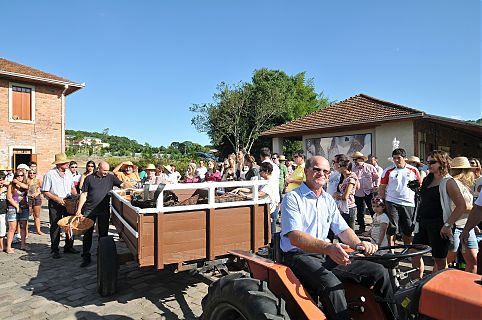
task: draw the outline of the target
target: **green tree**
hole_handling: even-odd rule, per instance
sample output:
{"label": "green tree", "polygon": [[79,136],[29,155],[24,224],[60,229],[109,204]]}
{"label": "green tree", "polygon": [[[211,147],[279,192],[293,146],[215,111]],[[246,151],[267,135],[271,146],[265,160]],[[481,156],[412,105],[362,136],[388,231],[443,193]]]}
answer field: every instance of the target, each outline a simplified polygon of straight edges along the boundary
{"label": "green tree", "polygon": [[213,97],[214,102],[206,104],[195,104],[189,109],[196,114],[192,119],[192,123],[198,131],[207,133],[213,143],[224,155],[232,150],[236,152],[242,149],[250,152],[252,148],[256,149],[266,143],[267,139],[260,139],[260,133],[272,127],[287,122],[329,105],[328,99],[322,93],[316,94],[312,79],[306,80],[303,72],[290,77],[282,71],[263,68],[254,72],[251,82],[232,85],[221,83]]}

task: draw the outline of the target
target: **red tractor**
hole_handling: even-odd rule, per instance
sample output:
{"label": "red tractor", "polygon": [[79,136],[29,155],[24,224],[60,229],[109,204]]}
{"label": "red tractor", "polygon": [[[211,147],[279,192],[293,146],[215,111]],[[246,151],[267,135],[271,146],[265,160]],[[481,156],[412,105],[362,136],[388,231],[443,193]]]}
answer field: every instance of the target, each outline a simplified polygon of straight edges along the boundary
{"label": "red tractor", "polygon": [[[280,263],[280,253],[279,246],[275,245],[278,249],[270,253],[270,260],[249,252],[238,250],[229,251],[234,255],[245,260],[247,264],[249,275],[240,273],[231,274],[222,278],[210,285],[208,295],[204,297],[202,302],[203,312],[202,318],[206,320],[267,319],[327,319],[315,294],[307,290],[288,267]],[[403,286],[399,285],[400,272],[396,269],[400,260],[429,252],[432,248],[422,245],[392,246],[396,253],[387,253],[383,255],[364,256],[353,252],[349,254],[354,259],[364,259],[380,263],[389,269],[395,293],[393,304],[397,305],[399,319],[482,319],[482,287],[481,276],[452,269],[447,269],[427,276],[416,282]],[[343,280],[347,302],[353,319],[389,319],[394,316],[385,314],[372,290],[352,281]]]}

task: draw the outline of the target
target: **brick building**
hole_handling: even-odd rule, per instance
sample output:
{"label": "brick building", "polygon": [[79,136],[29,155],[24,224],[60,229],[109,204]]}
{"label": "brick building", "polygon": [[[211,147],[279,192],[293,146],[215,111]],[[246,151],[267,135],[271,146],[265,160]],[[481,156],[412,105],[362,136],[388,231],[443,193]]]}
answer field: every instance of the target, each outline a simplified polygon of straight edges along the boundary
{"label": "brick building", "polygon": [[8,165],[14,167],[21,163],[27,163],[32,160],[37,161],[39,171],[44,172],[51,168],[54,155],[65,150],[65,126],[66,96],[84,87],[84,84],[76,83],[64,78],[36,69],[0,58],[0,165]]}
{"label": "brick building", "polygon": [[364,94],[360,94],[336,103],[328,107],[292,121],[272,128],[266,131],[261,135],[273,138],[273,148],[274,152],[282,153],[283,138],[298,138],[304,142],[305,153],[309,156],[317,154],[330,158],[339,153],[350,155],[353,151],[362,151],[365,155],[372,154],[377,155],[382,166],[389,164],[394,138],[400,142],[399,146],[404,148],[409,155],[415,155],[424,159],[429,151],[439,149],[446,151],[452,156],[462,156],[482,158],[482,126],[478,124],[429,114],[422,111],[382,100]]}

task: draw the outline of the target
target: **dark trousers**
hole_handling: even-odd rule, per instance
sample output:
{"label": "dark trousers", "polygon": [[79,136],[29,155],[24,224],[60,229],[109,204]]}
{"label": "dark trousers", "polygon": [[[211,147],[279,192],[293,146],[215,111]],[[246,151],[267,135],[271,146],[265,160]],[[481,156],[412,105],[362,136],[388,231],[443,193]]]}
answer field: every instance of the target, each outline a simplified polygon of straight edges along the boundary
{"label": "dark trousers", "polygon": [[108,236],[109,222],[110,218],[110,214],[108,210],[106,211],[102,211],[92,212],[85,217],[94,221],[94,225],[84,233],[83,238],[83,250],[82,257],[86,258],[90,258],[90,251],[92,244],[92,238],[96,221],[98,225],[99,238]]}
{"label": "dark trousers", "polygon": [[[64,217],[69,216],[65,207],[52,200],[49,200],[48,203],[49,214],[50,228],[51,248],[51,252],[59,252],[60,234],[61,230],[57,223],[60,219]],[[65,240],[65,244],[64,249],[73,248],[74,239],[69,239],[66,234]]]}
{"label": "dark trousers", "polygon": [[365,203],[372,217],[374,213],[371,202],[373,198],[373,193],[370,193],[370,194],[360,197],[355,196],[355,202],[357,209],[357,222],[362,230],[366,229],[365,228],[364,214],[365,212]]}
{"label": "dark trousers", "polygon": [[[314,292],[318,295],[324,307],[323,311],[327,315],[328,319],[350,319],[344,292],[342,281],[357,279],[363,285],[369,287],[374,286],[374,291],[377,295],[387,299],[393,300],[393,291],[388,272],[382,265],[367,261],[352,261],[351,265],[343,266],[338,265],[329,258],[325,259],[323,255],[318,254],[296,253],[292,254],[284,253],[284,264],[290,267],[296,276],[309,291]],[[383,308],[388,311],[388,304],[383,302]]]}

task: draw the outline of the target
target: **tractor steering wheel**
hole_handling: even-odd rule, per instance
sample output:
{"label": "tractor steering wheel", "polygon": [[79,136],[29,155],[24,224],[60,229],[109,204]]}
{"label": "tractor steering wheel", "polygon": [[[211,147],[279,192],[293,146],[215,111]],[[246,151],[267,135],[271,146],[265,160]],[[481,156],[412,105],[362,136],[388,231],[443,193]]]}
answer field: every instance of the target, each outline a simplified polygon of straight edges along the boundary
{"label": "tractor steering wheel", "polygon": [[[427,245],[417,244],[411,244],[409,245],[402,245],[388,246],[380,247],[378,251],[385,250],[389,251],[385,253],[380,255],[377,254],[365,256],[366,255],[359,255],[364,252],[356,251],[349,254],[350,258],[354,260],[358,260],[379,261],[399,261],[403,259],[420,255],[425,254],[431,251],[431,247]],[[400,252],[392,253],[390,251],[391,249],[404,249]]]}

